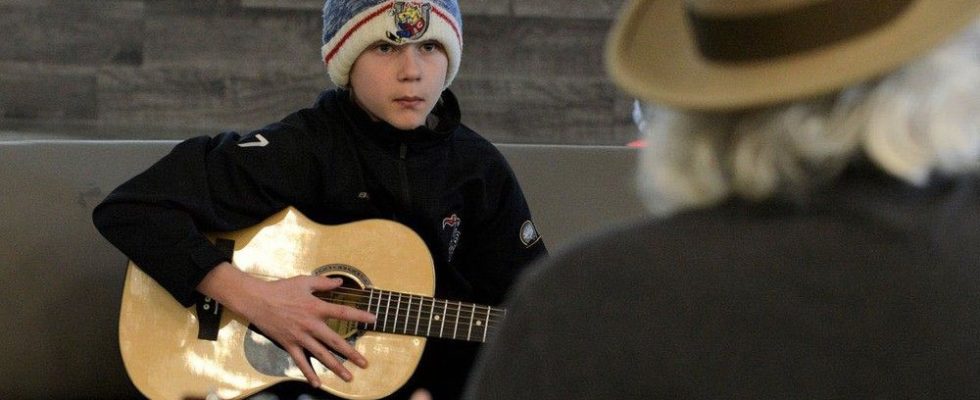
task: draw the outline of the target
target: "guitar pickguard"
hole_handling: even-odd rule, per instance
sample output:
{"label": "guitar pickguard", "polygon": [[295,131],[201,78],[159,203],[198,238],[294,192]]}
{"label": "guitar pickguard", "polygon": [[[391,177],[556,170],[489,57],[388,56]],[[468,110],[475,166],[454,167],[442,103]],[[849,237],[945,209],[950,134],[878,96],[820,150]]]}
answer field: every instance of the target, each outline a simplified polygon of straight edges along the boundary
{"label": "guitar pickguard", "polygon": [[[280,346],[268,338],[252,325],[244,336],[243,349],[246,360],[255,371],[265,375],[276,377],[284,377],[293,376],[300,371],[298,367],[287,352]],[[308,360],[319,375],[326,372],[327,368],[314,357],[308,355]],[[351,346],[355,346],[356,341],[360,336],[360,331],[355,330],[344,333],[346,340]],[[330,352],[341,362],[347,362],[346,358],[336,352]]]}

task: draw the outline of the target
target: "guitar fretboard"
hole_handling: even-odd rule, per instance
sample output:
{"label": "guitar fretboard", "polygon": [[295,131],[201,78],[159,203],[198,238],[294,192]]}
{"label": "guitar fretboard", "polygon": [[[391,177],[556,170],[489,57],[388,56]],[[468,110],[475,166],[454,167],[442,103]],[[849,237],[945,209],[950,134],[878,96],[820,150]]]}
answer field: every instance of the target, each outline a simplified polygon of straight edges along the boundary
{"label": "guitar fretboard", "polygon": [[502,308],[463,302],[437,299],[430,297],[376,289],[359,289],[342,287],[334,290],[321,297],[330,302],[347,305],[370,312],[376,316],[376,322],[372,324],[358,323],[358,329],[409,335],[479,342],[484,342],[504,317],[506,311]]}

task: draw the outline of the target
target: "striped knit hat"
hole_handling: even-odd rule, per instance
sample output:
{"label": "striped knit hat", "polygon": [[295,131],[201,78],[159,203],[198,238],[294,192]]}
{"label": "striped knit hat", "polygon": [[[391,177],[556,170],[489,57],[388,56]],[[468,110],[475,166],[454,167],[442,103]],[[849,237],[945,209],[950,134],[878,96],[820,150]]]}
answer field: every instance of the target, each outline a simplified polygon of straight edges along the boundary
{"label": "striped knit hat", "polygon": [[358,56],[370,45],[382,40],[397,45],[436,39],[444,48],[449,58],[445,87],[449,86],[458,71],[462,49],[462,28],[460,11],[456,0],[326,0],[323,9],[323,39],[322,56],[332,82],[339,87],[348,87],[350,70]]}

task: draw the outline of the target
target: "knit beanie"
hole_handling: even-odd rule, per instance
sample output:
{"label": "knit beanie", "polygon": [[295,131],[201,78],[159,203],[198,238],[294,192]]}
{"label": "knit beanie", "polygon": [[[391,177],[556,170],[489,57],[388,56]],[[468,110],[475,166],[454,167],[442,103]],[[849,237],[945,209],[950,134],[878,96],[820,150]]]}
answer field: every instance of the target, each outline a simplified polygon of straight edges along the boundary
{"label": "knit beanie", "polygon": [[449,86],[458,71],[462,48],[462,28],[460,11],[456,0],[326,0],[323,9],[323,39],[322,56],[332,82],[339,87],[345,88],[349,86],[350,69],[359,55],[369,46],[379,41],[386,41],[394,45],[431,40],[439,42],[448,54],[448,66],[445,87]]}

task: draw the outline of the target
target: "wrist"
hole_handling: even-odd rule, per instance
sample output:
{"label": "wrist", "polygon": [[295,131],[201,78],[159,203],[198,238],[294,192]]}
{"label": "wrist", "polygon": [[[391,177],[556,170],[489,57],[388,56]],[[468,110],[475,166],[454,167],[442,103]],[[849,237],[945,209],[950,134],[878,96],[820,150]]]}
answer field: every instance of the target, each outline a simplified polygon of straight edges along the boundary
{"label": "wrist", "polygon": [[213,299],[224,306],[240,314],[242,310],[248,309],[247,301],[247,295],[252,292],[251,286],[260,280],[244,272],[228,262],[223,262],[211,270],[198,285],[196,289],[203,294]]}

